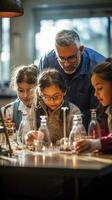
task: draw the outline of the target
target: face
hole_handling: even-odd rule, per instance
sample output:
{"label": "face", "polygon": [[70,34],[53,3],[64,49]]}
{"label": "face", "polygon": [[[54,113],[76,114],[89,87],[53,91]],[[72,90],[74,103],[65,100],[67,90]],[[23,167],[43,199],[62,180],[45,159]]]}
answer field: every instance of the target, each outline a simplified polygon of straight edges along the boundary
{"label": "face", "polygon": [[26,106],[31,107],[32,104],[35,96],[35,92],[36,86],[33,84],[28,84],[24,82],[22,83],[18,83],[17,88],[17,95],[20,99]]}
{"label": "face", "polygon": [[57,45],[56,48],[56,52],[58,61],[60,65],[63,69],[66,72],[64,73],[72,74],[76,69],[79,65],[80,64],[81,56],[83,52],[84,47],[82,46],[79,47],[79,48],[74,44],[69,45],[71,46],[67,46],[65,47]]}
{"label": "face", "polygon": [[51,85],[53,86],[46,87],[42,92],[40,95],[42,98],[45,104],[52,110],[58,109],[56,108],[62,103],[65,93],[63,93],[57,85]]}
{"label": "face", "polygon": [[104,106],[107,106],[111,104],[112,102],[112,82],[106,81],[107,80],[102,80],[97,74],[93,74],[91,80],[92,84],[95,89],[95,95],[98,99],[100,103]]}

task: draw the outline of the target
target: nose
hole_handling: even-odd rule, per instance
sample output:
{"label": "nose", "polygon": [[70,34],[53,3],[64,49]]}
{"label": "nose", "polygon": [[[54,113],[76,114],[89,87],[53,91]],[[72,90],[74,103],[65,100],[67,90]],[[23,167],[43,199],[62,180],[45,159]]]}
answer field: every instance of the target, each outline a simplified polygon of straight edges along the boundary
{"label": "nose", "polygon": [[98,97],[99,95],[97,91],[95,89],[94,96]]}
{"label": "nose", "polygon": [[28,92],[26,90],[23,94],[23,97],[26,98],[29,96]]}
{"label": "nose", "polygon": [[69,63],[67,59],[66,59],[64,63],[65,66],[69,66]]}
{"label": "nose", "polygon": [[54,98],[50,98],[50,102],[53,103],[54,103],[55,99],[54,101]]}

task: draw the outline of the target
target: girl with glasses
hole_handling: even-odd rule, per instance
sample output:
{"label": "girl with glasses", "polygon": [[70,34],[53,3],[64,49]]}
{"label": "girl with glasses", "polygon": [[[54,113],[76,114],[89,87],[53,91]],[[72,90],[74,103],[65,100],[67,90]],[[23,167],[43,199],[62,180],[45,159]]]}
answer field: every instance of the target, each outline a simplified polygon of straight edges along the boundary
{"label": "girl with glasses", "polygon": [[[66,129],[67,136],[67,138],[69,134],[72,127],[72,122],[73,114],[79,114],[80,112],[79,108],[69,102],[66,96],[67,86],[65,80],[61,74],[57,70],[48,68],[50,69],[45,70],[40,73],[38,77],[37,88],[37,100],[36,98],[37,104],[36,114],[37,124],[37,129],[39,128],[40,124],[40,115],[46,115],[47,117],[47,123],[50,134],[51,141],[54,145],[58,139],[59,140],[64,137],[63,134],[63,112],[62,107],[66,107],[68,108],[66,112],[66,125],[67,131]],[[30,142],[30,138],[28,138],[29,143]]]}

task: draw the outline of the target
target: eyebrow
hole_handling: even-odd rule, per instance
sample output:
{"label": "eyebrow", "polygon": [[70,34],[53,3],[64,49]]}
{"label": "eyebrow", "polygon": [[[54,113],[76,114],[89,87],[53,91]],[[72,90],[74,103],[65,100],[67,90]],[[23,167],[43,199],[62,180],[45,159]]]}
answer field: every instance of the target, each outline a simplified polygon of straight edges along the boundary
{"label": "eyebrow", "polygon": [[95,85],[95,86],[104,85],[103,83],[98,83],[96,84]]}
{"label": "eyebrow", "polygon": [[70,58],[77,55],[78,54],[74,54],[72,55],[67,57],[59,56],[61,58]]}
{"label": "eyebrow", "polygon": [[56,93],[55,93],[52,95],[50,95],[43,93],[43,95],[50,96],[60,95],[60,93],[58,92]]}
{"label": "eyebrow", "polygon": [[34,87],[25,89],[20,87],[16,88],[19,90],[32,90],[36,88]]}

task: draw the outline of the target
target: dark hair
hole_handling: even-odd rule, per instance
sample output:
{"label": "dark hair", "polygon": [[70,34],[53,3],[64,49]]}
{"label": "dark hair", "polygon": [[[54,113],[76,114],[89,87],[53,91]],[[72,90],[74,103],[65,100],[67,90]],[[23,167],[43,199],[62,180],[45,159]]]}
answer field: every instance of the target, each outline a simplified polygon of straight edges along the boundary
{"label": "dark hair", "polygon": [[38,79],[38,87],[41,92],[44,88],[54,85],[52,84],[54,84],[58,86],[62,92],[66,92],[67,88],[67,86],[65,80],[60,72],[55,69],[48,69],[43,71],[39,74]]}
{"label": "dark hair", "polygon": [[39,71],[36,65],[32,64],[31,65],[23,66],[25,65],[17,67],[13,70],[12,75],[11,82],[10,86],[11,84],[11,87],[15,87],[16,89],[17,84],[20,83],[25,82],[29,84],[33,84],[37,85],[37,77],[39,73]]}
{"label": "dark hair", "polygon": [[112,57],[110,57],[106,59],[105,62],[101,63],[96,65],[92,73],[92,76],[94,74],[98,74],[99,77],[104,80],[112,82]]}

